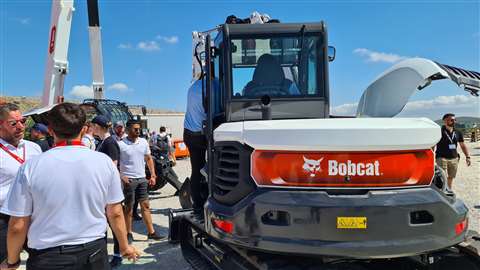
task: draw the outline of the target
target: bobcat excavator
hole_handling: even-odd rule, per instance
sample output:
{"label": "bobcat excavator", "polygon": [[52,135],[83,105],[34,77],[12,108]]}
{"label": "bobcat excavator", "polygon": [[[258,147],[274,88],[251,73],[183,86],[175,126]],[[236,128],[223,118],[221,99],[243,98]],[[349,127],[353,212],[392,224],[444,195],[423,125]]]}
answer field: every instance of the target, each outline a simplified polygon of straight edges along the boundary
{"label": "bobcat excavator", "polygon": [[[65,77],[68,73],[68,51],[71,25],[75,9],[74,6],[74,0],[52,0],[51,17],[47,58],[41,108],[25,113],[25,116],[31,116],[35,122],[45,122],[46,113],[54,106],[59,103],[64,101],[64,81]],[[142,131],[147,129],[146,123],[141,115],[133,115],[126,103],[113,100],[104,99],[104,84],[103,61],[101,41],[101,32],[97,0],[87,0],[87,6],[88,10],[89,32],[90,56],[92,67],[92,75],[93,81],[92,86],[94,95],[93,99],[87,99],[83,101],[82,106],[86,111],[89,119],[91,119],[96,115],[104,115],[114,123],[120,121],[124,123],[131,119],[135,118],[141,121],[142,125]],[[137,105],[134,107],[140,107],[143,115],[146,116],[146,108],[142,105]]]}
{"label": "bobcat excavator", "polygon": [[480,88],[480,73],[418,58],[404,60],[381,74],[363,93],[355,117],[338,117],[330,113],[328,68],[335,57],[335,50],[329,46],[326,23],[282,23],[270,20],[267,16],[256,13],[246,20],[230,18],[226,23],[206,32],[194,32],[194,78],[205,80],[204,102],[207,114],[204,132],[208,141],[208,165],[203,171],[208,189],[203,220],[189,210],[170,210],[170,242],[179,243],[185,259],[196,269],[229,269],[332,270],[400,269],[405,270],[480,270],[479,235],[468,230],[468,209],[462,201],[446,187],[446,178],[442,170],[436,167],[433,148],[440,139],[440,126],[426,118],[391,118],[402,110],[413,93],[435,81],[446,78],[476,97]]}

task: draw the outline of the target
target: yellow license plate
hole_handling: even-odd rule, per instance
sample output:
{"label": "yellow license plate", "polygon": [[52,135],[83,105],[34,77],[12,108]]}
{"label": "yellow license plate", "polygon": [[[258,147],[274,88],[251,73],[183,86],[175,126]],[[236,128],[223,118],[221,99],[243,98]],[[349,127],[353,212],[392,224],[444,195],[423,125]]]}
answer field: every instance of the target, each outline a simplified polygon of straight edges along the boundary
{"label": "yellow license plate", "polygon": [[337,229],[367,229],[367,218],[365,217],[337,217]]}

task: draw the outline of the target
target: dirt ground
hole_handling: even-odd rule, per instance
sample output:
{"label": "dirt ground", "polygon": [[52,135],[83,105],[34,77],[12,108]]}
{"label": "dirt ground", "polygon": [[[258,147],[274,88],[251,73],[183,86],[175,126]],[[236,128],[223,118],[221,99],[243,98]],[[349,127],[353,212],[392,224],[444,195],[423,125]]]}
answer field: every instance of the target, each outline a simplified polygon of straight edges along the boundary
{"label": "dirt ground", "polygon": [[[167,240],[161,241],[147,241],[145,225],[140,221],[134,222],[134,240],[133,244],[142,251],[142,257],[134,264],[124,260],[124,264],[120,267],[115,269],[121,270],[132,269],[144,270],[163,269],[167,270],[170,269],[181,270],[192,269],[183,258],[178,245],[170,245]],[[472,159],[472,166],[467,167],[463,158],[460,163],[457,177],[454,182],[453,188],[459,198],[463,200],[470,209],[470,230],[480,231],[480,226],[479,222],[480,216],[480,142],[476,143],[467,143],[471,153]],[[157,232],[164,235],[168,235],[168,218],[167,213],[169,208],[181,208],[177,197],[173,197],[174,188],[168,185],[151,196],[151,205],[154,223]],[[184,160],[179,160],[175,170],[182,182],[190,173],[190,168],[189,159]],[[111,239],[111,234],[109,234],[109,243],[108,247],[111,254],[113,246]],[[28,256],[24,253],[22,257],[24,261],[20,269],[25,269],[25,260]]]}

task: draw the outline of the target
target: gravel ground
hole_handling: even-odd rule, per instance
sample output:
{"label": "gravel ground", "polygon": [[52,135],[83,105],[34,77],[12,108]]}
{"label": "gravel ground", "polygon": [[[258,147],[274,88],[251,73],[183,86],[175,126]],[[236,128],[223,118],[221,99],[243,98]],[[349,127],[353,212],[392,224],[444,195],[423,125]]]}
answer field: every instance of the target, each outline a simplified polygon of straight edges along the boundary
{"label": "gravel ground", "polygon": [[469,225],[470,229],[475,231],[480,232],[480,182],[480,141],[475,143],[467,143],[471,157],[471,166],[467,168],[463,153],[462,154],[462,158],[459,164],[457,175],[453,183],[453,189],[459,198],[463,200],[470,210]]}
{"label": "gravel ground", "polygon": [[[134,269],[144,270],[163,269],[170,269],[181,270],[192,269],[183,258],[178,245],[171,245],[166,240],[157,242],[155,241],[147,241],[145,225],[141,221],[134,224],[134,245],[142,251],[142,257],[134,264],[127,261],[117,270]],[[457,177],[454,182],[453,188],[459,198],[463,200],[470,209],[470,229],[480,232],[480,210],[473,207],[480,204],[480,143],[467,143],[472,155],[472,166],[467,168],[463,159],[460,164]],[[166,235],[168,234],[168,220],[167,211],[171,208],[175,209],[180,207],[178,197],[173,197],[174,188],[168,185],[151,196],[151,206],[153,219],[157,232]],[[188,159],[178,161],[175,170],[181,180],[185,179],[190,173],[190,164]],[[109,243],[108,247],[111,254],[113,250],[113,245],[109,236]],[[28,255],[22,254],[24,262]],[[23,262],[21,269],[25,269]]]}

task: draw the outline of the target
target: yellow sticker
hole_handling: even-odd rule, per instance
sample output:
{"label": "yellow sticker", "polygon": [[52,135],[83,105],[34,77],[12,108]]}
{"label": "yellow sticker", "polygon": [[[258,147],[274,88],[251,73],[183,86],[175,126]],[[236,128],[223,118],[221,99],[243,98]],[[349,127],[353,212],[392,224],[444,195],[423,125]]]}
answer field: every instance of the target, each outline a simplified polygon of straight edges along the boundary
{"label": "yellow sticker", "polygon": [[365,217],[337,217],[337,229],[367,229],[367,218]]}

